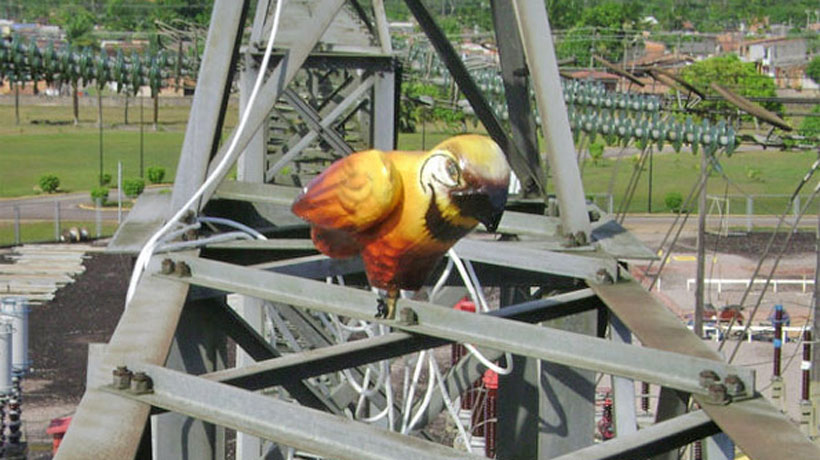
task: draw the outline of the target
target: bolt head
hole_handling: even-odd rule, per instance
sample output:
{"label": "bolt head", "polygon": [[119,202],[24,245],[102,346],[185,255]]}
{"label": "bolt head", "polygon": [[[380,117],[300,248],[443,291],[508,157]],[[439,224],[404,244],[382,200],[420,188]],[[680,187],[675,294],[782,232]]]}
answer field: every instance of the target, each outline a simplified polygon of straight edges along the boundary
{"label": "bolt head", "polygon": [[181,277],[190,277],[191,275],[191,270],[189,265],[184,262],[178,262],[176,264],[174,273],[178,276]]}
{"label": "bolt head", "polygon": [[406,307],[400,310],[399,315],[399,320],[402,324],[413,325],[418,324],[418,315],[412,308]]}
{"label": "bolt head", "polygon": [[608,271],[602,268],[596,272],[596,281],[600,284],[613,284],[614,282],[612,275],[610,275]]}
{"label": "bolt head", "polygon": [[709,387],[710,385],[720,381],[720,377],[714,371],[710,370],[704,370],[699,373],[699,384],[703,387]]}
{"label": "bolt head", "polygon": [[716,383],[709,385],[708,390],[710,399],[712,403],[717,404],[727,404],[729,401],[729,397],[727,393],[727,389],[725,385]]}
{"label": "bolt head", "polygon": [[161,274],[168,275],[172,274],[175,270],[175,264],[173,260],[166,258],[167,259],[163,259],[161,266],[161,271],[160,269]]}
{"label": "bolt head", "polygon": [[153,389],[153,383],[151,379],[148,375],[143,372],[135,372],[131,381],[131,391],[136,394],[142,394],[151,393]]}
{"label": "bolt head", "polygon": [[727,389],[728,394],[732,396],[739,396],[745,393],[745,387],[743,381],[735,374],[730,374],[724,379],[724,383]]}
{"label": "bolt head", "polygon": [[128,389],[131,385],[132,373],[124,366],[118,366],[112,373],[113,377],[112,382],[113,387],[120,390]]}

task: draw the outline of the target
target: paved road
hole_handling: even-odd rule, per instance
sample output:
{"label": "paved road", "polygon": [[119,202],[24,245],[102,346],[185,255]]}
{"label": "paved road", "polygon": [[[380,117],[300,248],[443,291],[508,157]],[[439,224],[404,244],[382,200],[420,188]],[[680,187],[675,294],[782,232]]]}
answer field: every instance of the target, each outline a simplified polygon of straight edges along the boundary
{"label": "paved road", "polygon": [[[56,213],[57,202],[59,204],[61,220],[94,220],[97,212],[92,209],[82,209],[80,205],[90,206],[90,198],[88,192],[55,195],[6,199],[0,199],[0,220],[11,220],[15,218],[14,208],[18,207],[20,211],[20,218],[24,220],[54,220]],[[102,220],[117,220],[117,209],[107,209],[102,211]],[[117,192],[115,188],[109,192],[109,197],[116,200]],[[123,209],[123,218],[127,215],[127,211]]]}
{"label": "paved road", "polygon": [[[641,227],[663,227],[664,231],[673,221],[675,216],[667,214],[658,215],[638,214],[626,215],[624,223],[625,227],[637,232]],[[773,228],[777,226],[779,220],[779,216],[766,215],[756,215],[751,217],[751,223],[756,227],[766,227]],[[728,224],[729,228],[745,228],[750,220],[746,215],[730,215],[728,218]],[[803,216],[799,224],[799,228],[816,228],[818,224],[816,214],[812,214]],[[687,220],[684,231],[697,231],[697,215],[692,214]],[[707,217],[707,229],[714,229],[720,225],[721,221],[720,217],[712,215]],[[794,215],[788,215],[781,227],[782,231],[790,228],[794,221]]]}

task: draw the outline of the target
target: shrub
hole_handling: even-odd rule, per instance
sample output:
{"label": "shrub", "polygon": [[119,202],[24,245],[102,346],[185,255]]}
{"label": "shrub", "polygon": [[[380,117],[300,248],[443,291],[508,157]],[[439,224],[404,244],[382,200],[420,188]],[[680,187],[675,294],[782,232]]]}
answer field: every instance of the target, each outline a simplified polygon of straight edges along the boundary
{"label": "shrub", "polygon": [[127,179],[123,181],[123,193],[130,198],[135,198],[143,192],[145,185],[145,181],[142,179]]}
{"label": "shrub", "polygon": [[59,187],[60,183],[59,179],[56,175],[50,174],[45,174],[39,178],[38,182],[41,190],[46,193],[53,193],[57,191]]}
{"label": "shrub", "polygon": [[598,166],[603,158],[604,150],[605,145],[603,141],[599,140],[589,145],[589,154],[591,159],[594,166]]}
{"label": "shrub", "polygon": [[92,202],[96,204],[98,198],[103,206],[107,201],[109,194],[109,189],[104,186],[99,186],[91,189],[90,194]]}
{"label": "shrub", "polygon": [[676,213],[681,211],[683,200],[682,195],[678,192],[670,192],[665,195],[664,201],[667,208],[671,211]]}
{"label": "shrub", "polygon": [[103,173],[101,179],[101,186],[106,186],[111,184],[112,176],[110,173]]}
{"label": "shrub", "polygon": [[761,169],[753,167],[746,167],[746,175],[749,180],[753,182],[764,182]]}
{"label": "shrub", "polygon": [[165,168],[159,167],[149,167],[147,171],[147,175],[150,182],[153,184],[161,183],[164,178],[166,173]]}

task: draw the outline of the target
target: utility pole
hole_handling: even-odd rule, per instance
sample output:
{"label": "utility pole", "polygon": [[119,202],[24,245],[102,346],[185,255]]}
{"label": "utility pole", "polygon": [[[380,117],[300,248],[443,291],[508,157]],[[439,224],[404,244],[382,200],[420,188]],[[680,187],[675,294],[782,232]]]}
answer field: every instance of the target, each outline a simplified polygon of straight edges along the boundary
{"label": "utility pole", "polygon": [[705,258],[705,239],[707,191],[707,184],[708,180],[707,169],[707,157],[705,151],[701,155],[701,174],[705,175],[698,199],[698,225],[697,248],[697,280],[695,294],[694,334],[701,338],[703,337],[703,328],[704,296]]}

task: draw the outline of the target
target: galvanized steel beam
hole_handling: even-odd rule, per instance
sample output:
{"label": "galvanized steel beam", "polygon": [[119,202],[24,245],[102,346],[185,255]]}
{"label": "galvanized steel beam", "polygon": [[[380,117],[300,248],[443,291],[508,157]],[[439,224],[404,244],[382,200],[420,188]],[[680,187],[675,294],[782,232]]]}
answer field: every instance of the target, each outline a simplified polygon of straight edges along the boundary
{"label": "galvanized steel beam", "polygon": [[[751,459],[781,458],[785,449],[789,458],[820,458],[820,448],[803,435],[798,428],[759,394],[755,392],[754,398],[725,405],[713,404],[700,394],[693,394],[694,398],[712,419]],[[723,358],[687,329],[679,319],[636,282],[629,280],[610,285],[590,285],[601,299],[624,323],[645,346],[699,357],[718,362]],[[717,384],[722,384],[726,378],[722,377]]]}
{"label": "galvanized steel beam", "polygon": [[417,320],[409,323],[373,318],[377,296],[373,293],[280,274],[267,272],[189,257],[174,257],[175,262],[187,264],[191,270],[191,277],[177,278],[181,282],[250,295],[272,301],[295,305],[359,319],[375,321],[410,332],[467,342],[561,364],[650,382],[708,396],[708,390],[701,385],[698,373],[704,370],[713,370],[721,379],[732,373],[740,378],[749,392],[754,390],[754,379],[751,371],[722,363],[679,354],[613,343],[596,338],[509,321],[502,321],[482,315],[473,315],[421,302],[400,299],[397,308],[400,313],[405,309]]}
{"label": "galvanized steel beam", "polygon": [[282,98],[288,102],[299,114],[306,124],[341,155],[348,155],[353,152],[352,148],[336,130],[329,126],[330,122],[323,123],[322,116],[307,103],[292,89],[287,89],[282,93]]}
{"label": "galvanized steel beam", "polygon": [[[111,371],[129,358],[160,365],[165,362],[178,322],[189,286],[145,275],[139,284],[131,301],[125,309],[109,342],[99,366],[90,370],[89,380],[99,385],[111,382]],[[96,386],[86,389],[58,452],[56,458],[61,460],[70,459],[84,460],[89,458],[110,459],[133,459],[139,447],[150,408],[142,404],[99,391]],[[158,270],[158,265],[150,265],[149,270]]]}
{"label": "galvanized steel beam", "polygon": [[[374,85],[374,77],[372,76],[363,81],[360,85],[356,86],[344,99],[319,122],[320,127],[325,130],[329,128],[343,113],[363,96]],[[265,177],[266,181],[271,181],[280,170],[291,161],[319,136],[318,131],[312,130],[300,139],[293,147],[288,149],[265,173]]]}
{"label": "galvanized steel beam", "polygon": [[[613,408],[613,416],[615,428],[615,432],[618,437],[634,433],[638,430],[635,403],[636,399],[635,392],[635,381],[616,376],[612,376]],[[615,342],[628,344],[632,343],[632,334],[620,320],[617,316],[611,315],[609,320],[610,324],[611,338]]]}
{"label": "galvanized steel beam", "polygon": [[515,12],[535,92],[537,105],[542,121],[542,130],[546,143],[545,148],[559,203],[563,234],[573,237],[579,245],[589,241],[591,228],[585,201],[585,197],[562,90],[551,32],[545,5],[541,2],[514,0],[512,6]]}
{"label": "galvanized steel beam", "polygon": [[116,399],[127,398],[148,409],[149,405],[188,415],[203,420],[324,457],[353,460],[394,458],[459,459],[481,460],[483,456],[471,454],[419,439],[405,436],[394,432],[282,401],[255,393],[134,360],[126,363],[130,369],[136,372],[144,372],[151,378],[153,391],[143,394],[106,388]]}
{"label": "galvanized steel beam", "polygon": [[652,425],[628,435],[616,437],[607,441],[555,458],[555,460],[585,460],[646,458],[661,452],[666,452],[677,448],[691,442],[719,432],[719,428],[711,421],[706,413],[702,411],[695,411],[663,422]]}
{"label": "galvanized steel beam", "polygon": [[[199,313],[212,318],[220,324],[225,334],[231,337],[254,361],[263,361],[278,358],[282,356],[272,345],[231,308],[223,303],[212,302],[207,305],[205,310]],[[297,379],[292,379],[282,384],[294,399],[304,406],[322,410],[328,410],[334,413],[341,413],[342,409],[336,406],[318,390]],[[220,370],[210,373],[231,372],[245,367]],[[256,364],[247,364],[251,366]]]}
{"label": "galvanized steel beam", "polygon": [[[248,6],[248,0],[239,3],[228,0],[217,0],[214,5],[207,39],[198,77],[195,95],[192,104],[173,189],[171,208],[168,215],[172,215],[187,202],[204,181],[210,160],[217,152],[234,70]],[[242,145],[237,151],[241,151],[246,145]]]}
{"label": "galvanized steel beam", "polygon": [[495,33],[504,87],[504,93],[507,104],[512,135],[511,137],[518,150],[529,164],[542,166],[538,145],[537,128],[530,100],[528,71],[523,50],[517,28],[515,15],[508,2],[501,2],[497,0],[491,0],[491,6]]}
{"label": "galvanized steel beam", "polygon": [[617,279],[618,273],[617,262],[613,259],[605,257],[596,257],[540,250],[530,247],[523,247],[507,242],[491,242],[468,239],[463,239],[456,244],[455,249],[459,256],[474,261],[526,270],[584,279],[594,280],[598,278],[604,278]]}

